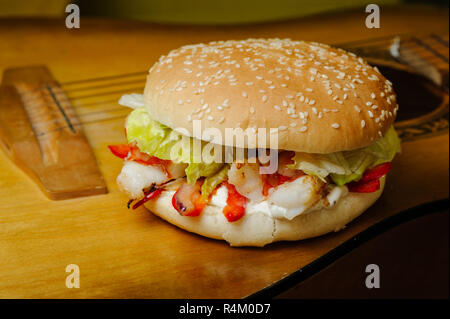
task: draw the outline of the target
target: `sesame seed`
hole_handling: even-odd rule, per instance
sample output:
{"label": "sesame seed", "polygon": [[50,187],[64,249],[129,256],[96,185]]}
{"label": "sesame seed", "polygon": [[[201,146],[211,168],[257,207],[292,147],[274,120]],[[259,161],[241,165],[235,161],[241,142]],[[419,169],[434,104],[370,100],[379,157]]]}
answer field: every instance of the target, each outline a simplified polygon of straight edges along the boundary
{"label": "sesame seed", "polygon": [[371,93],[371,98],[373,99],[377,98],[376,97],[375,93]]}
{"label": "sesame seed", "polygon": [[365,120],[362,120],[361,123],[361,127],[364,128],[365,126]]}
{"label": "sesame seed", "polygon": [[262,97],[262,102],[266,102],[268,98],[266,97],[268,96],[264,95]]}
{"label": "sesame seed", "polygon": [[250,107],[250,112],[252,115],[255,111],[254,107]]}
{"label": "sesame seed", "polygon": [[308,129],[307,128],[306,126],[302,126],[299,130],[300,132],[304,132]]}
{"label": "sesame seed", "polygon": [[208,116],[207,119],[211,121],[211,120],[215,119],[211,116]]}
{"label": "sesame seed", "polygon": [[377,109],[379,107],[376,105],[372,105],[372,109]]}
{"label": "sesame seed", "polygon": [[354,105],[354,108],[358,113],[361,112],[360,108],[356,105]]}
{"label": "sesame seed", "polygon": [[287,129],[287,126],[281,126],[280,125],[279,130],[283,131]]}
{"label": "sesame seed", "polygon": [[281,110],[280,106],[276,105],[274,105],[274,108],[279,111]]}
{"label": "sesame seed", "polygon": [[224,122],[225,118],[223,116],[219,119],[218,123],[220,123]]}
{"label": "sesame seed", "polygon": [[333,123],[331,126],[336,129],[337,129],[341,126],[337,123]]}
{"label": "sesame seed", "polygon": [[248,96],[246,92],[244,91],[243,90],[242,95],[245,99],[247,96]]}
{"label": "sesame seed", "polygon": [[373,118],[374,117],[373,113],[369,110],[368,113],[370,118]]}

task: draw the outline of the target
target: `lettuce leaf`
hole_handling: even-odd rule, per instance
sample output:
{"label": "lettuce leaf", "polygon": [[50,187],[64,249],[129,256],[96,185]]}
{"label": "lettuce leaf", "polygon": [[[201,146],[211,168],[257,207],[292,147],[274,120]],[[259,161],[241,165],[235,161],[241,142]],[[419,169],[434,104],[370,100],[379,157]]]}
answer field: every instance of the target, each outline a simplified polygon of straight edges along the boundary
{"label": "lettuce leaf", "polygon": [[205,179],[202,185],[201,192],[203,197],[206,198],[210,195],[213,190],[222,182],[227,179],[228,174],[229,166],[230,165],[226,164],[218,171],[213,175],[210,176],[206,178]]}
{"label": "lettuce leaf", "polygon": [[294,164],[289,165],[289,167],[302,170],[309,175],[314,175],[324,180],[328,175],[337,185],[341,186],[352,181],[358,181],[362,176],[366,169],[387,162],[391,162],[396,154],[400,151],[400,140],[394,128],[390,127],[384,136],[380,139],[368,146],[360,149],[349,151],[339,152],[327,154],[316,154],[296,153],[293,158]]}
{"label": "lettuce leaf", "polygon": [[[193,149],[194,139],[185,137],[183,142],[183,136],[170,128],[156,121],[152,120],[144,108],[137,108],[130,113],[127,119],[126,128],[128,143],[135,142],[141,151],[161,159],[189,164],[185,171],[188,183],[195,183],[200,177],[206,177],[202,191],[208,194],[213,190],[212,186],[218,184],[226,178],[228,169],[224,169],[226,165],[222,163],[195,163],[192,154],[188,151]],[[201,142],[200,146],[203,148],[206,143]]]}
{"label": "lettuce leaf", "polygon": [[185,170],[187,178],[187,182],[191,184],[195,183],[195,181],[201,177],[206,177],[211,176],[217,173],[224,165],[223,163],[213,163],[209,164],[203,163],[190,163],[186,170]]}
{"label": "lettuce leaf", "polygon": [[316,176],[323,180],[331,173],[346,174],[352,173],[349,169],[345,159],[341,153],[323,154],[316,154],[296,152],[293,158],[294,164],[287,165],[290,168],[297,169],[301,170],[307,174]]}
{"label": "lettuce leaf", "polygon": [[[165,125],[151,119],[145,108],[135,108],[128,117],[126,126],[128,142],[136,142],[140,150],[148,154],[162,159],[189,164],[186,170],[187,179],[190,184],[202,177],[206,177],[202,189],[207,195],[222,181],[226,178],[229,165],[222,163],[196,163],[189,151],[193,149],[194,139],[185,137]],[[314,175],[324,180],[328,175],[337,185],[341,186],[352,181],[356,181],[361,178],[365,170],[379,164],[392,161],[396,153],[400,151],[400,140],[392,126],[381,139],[364,148],[350,151],[338,152],[327,154],[314,154],[297,152],[293,158],[294,164],[289,165],[290,168],[299,169],[310,175]],[[201,148],[205,147],[206,142],[201,142]]]}
{"label": "lettuce leaf", "polygon": [[137,108],[131,112],[127,118],[126,127],[127,138],[129,143],[136,142],[141,151],[165,160],[171,160],[170,155],[170,149],[175,143],[181,139],[181,136],[168,127],[150,118],[147,112],[144,108]]}

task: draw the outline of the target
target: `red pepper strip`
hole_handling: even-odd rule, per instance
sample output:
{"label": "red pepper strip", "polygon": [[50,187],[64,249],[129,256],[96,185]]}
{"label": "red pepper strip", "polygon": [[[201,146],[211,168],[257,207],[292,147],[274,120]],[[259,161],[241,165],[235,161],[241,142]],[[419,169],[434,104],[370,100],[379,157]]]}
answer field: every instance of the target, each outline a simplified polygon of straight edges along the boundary
{"label": "red pepper strip", "polygon": [[227,188],[228,191],[227,204],[222,211],[228,222],[233,222],[238,220],[244,216],[246,208],[247,199],[236,191],[235,187],[227,182],[224,182],[224,184]]}
{"label": "red pepper strip", "polygon": [[379,179],[376,179],[365,183],[355,182],[348,183],[347,186],[350,192],[365,193],[369,193],[374,192],[380,189],[380,183]]}
{"label": "red pepper strip", "polygon": [[145,195],[145,197],[140,200],[132,206],[132,208],[133,210],[139,207],[151,199],[155,198],[161,194],[162,193],[162,189],[160,188],[158,188],[154,190]]}
{"label": "red pepper strip", "polygon": [[119,145],[108,145],[109,150],[116,156],[123,159],[127,157],[130,151],[130,146],[127,144],[121,144]]}
{"label": "red pepper strip", "polygon": [[380,189],[380,183],[379,179],[388,173],[392,167],[392,163],[388,162],[376,166],[366,171],[363,176],[359,181],[355,182],[351,182],[347,184],[347,186],[350,192],[367,193],[374,192]]}
{"label": "red pepper strip", "polygon": [[363,183],[378,179],[385,175],[391,170],[392,166],[391,162],[387,162],[376,166],[366,171],[360,181],[357,182],[361,182]]}
{"label": "red pepper strip", "polygon": [[171,177],[167,169],[167,165],[169,165],[171,161],[160,159],[154,156],[151,156],[145,153],[140,151],[135,142],[131,144],[109,145],[108,147],[113,154],[118,157],[124,159],[137,162],[141,164],[148,165],[160,165],[164,170],[166,174],[169,178]]}

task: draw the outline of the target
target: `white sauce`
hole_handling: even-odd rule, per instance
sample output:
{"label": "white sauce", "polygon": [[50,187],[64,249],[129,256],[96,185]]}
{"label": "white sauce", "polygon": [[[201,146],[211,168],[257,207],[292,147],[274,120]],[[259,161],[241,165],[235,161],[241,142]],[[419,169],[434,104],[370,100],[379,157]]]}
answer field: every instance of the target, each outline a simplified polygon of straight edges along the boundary
{"label": "white sauce", "polygon": [[[313,205],[307,205],[312,203],[308,202],[309,197],[302,197],[308,201],[298,204],[300,205],[296,208],[285,207],[287,206],[283,203],[278,203],[276,204],[271,201],[271,196],[266,200],[257,203],[250,200],[247,203],[246,214],[265,214],[273,218],[291,220],[301,214],[309,213],[317,210],[331,208],[340,200],[338,199],[345,197],[348,193],[347,187],[343,186],[342,187],[334,186],[327,196],[327,197],[321,199]],[[226,206],[228,192],[226,186],[222,186],[217,189],[215,194],[211,199],[210,204],[217,207],[222,208]]]}
{"label": "white sauce", "polygon": [[[247,205],[246,214],[265,214],[273,218],[292,220],[298,215],[308,213],[325,208],[331,208],[343,197],[349,193],[347,187],[333,186],[326,198],[321,198],[315,189],[312,179],[306,175],[297,179],[292,182],[284,183],[273,190],[267,199],[259,202],[248,200]],[[117,182],[120,188],[128,194],[130,198],[138,198],[143,196],[142,189],[150,186],[154,183],[159,184],[163,183],[169,180],[165,173],[160,167],[144,165],[131,161],[125,161],[124,165],[121,172],[117,178]],[[224,186],[220,186],[212,197],[209,204],[221,208],[227,206],[228,189]]]}

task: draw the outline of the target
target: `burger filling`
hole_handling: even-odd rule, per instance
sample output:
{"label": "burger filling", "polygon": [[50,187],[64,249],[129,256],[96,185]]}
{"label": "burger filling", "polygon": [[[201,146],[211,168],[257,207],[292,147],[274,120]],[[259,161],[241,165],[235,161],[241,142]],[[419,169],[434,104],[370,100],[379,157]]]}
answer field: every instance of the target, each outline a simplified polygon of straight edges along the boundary
{"label": "burger filling", "polygon": [[[390,170],[392,161],[396,153],[400,151],[400,141],[393,127],[388,130],[384,136],[369,146],[360,149],[326,154],[316,154],[287,151],[278,151],[278,170],[272,174],[260,174],[260,163],[247,160],[233,163],[208,163],[195,161],[189,152],[184,152],[174,149],[182,139],[182,135],[162,124],[151,119],[144,107],[138,107],[129,114],[126,124],[126,132],[128,144],[108,146],[112,153],[126,161],[117,180],[120,188],[128,194],[135,209],[147,201],[156,198],[164,190],[173,190],[172,205],[183,216],[199,216],[207,205],[219,206],[229,222],[237,221],[247,214],[262,212],[276,218],[294,219],[298,215],[333,206],[349,192],[368,193],[380,190],[380,179]],[[193,139],[189,139],[190,146]]]}

